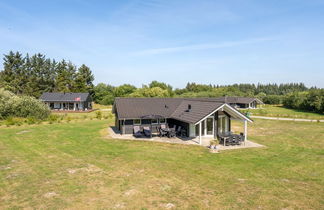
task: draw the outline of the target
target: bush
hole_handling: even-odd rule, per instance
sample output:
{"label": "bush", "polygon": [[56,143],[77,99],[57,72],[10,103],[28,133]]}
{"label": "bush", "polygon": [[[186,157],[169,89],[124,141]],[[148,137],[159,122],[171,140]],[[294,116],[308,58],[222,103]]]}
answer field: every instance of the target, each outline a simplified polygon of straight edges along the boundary
{"label": "bush", "polygon": [[0,119],[5,119],[9,117],[20,117],[24,118],[33,117],[33,118],[42,120],[47,118],[49,116],[50,112],[49,108],[42,102],[32,97],[28,96],[18,96],[8,91],[2,90],[4,89],[0,89]]}
{"label": "bush", "polygon": [[315,112],[323,114],[324,112],[324,90],[322,89],[313,89],[307,92],[299,92],[288,94],[284,99],[283,103],[285,107],[290,108],[303,110]]}
{"label": "bush", "polygon": [[37,119],[33,117],[29,117],[24,121],[28,124],[31,125],[31,124],[35,124],[37,121]]}
{"label": "bush", "polygon": [[268,96],[264,96],[263,95],[262,100],[265,104],[282,104],[283,97],[279,95],[266,95]]}
{"label": "bush", "polygon": [[211,140],[210,143],[211,147],[213,145],[219,145],[219,142],[216,138],[215,140]]}
{"label": "bush", "polygon": [[96,118],[98,119],[102,119],[102,112],[100,111],[98,111],[94,114],[96,114]]}
{"label": "bush", "polygon": [[68,123],[72,120],[72,119],[69,115],[66,119]]}
{"label": "bush", "polygon": [[18,118],[8,117],[4,122],[4,124],[8,127],[12,125],[22,126],[21,125],[23,124],[24,120],[25,119]]}
{"label": "bush", "polygon": [[48,121],[51,123],[55,122],[59,120],[59,115],[51,114],[50,116],[49,114]]}

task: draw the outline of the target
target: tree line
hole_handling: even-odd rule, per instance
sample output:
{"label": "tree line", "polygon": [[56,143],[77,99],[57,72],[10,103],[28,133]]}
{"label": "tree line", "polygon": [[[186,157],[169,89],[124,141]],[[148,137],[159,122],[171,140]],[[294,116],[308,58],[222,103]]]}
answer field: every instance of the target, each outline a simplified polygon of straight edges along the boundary
{"label": "tree line", "polygon": [[19,95],[26,95],[33,96],[37,98],[44,92],[89,92],[93,95],[93,86],[94,77],[89,67],[83,64],[79,68],[71,62],[64,59],[58,62],[53,59],[46,58],[46,56],[40,53],[30,56],[29,54],[23,55],[21,53],[12,51],[5,55],[4,56],[3,69],[0,73],[0,87]]}
{"label": "tree line", "polygon": [[323,89],[319,89],[315,87],[308,88],[302,83],[274,84],[244,84],[222,85],[189,83],[183,88],[174,88],[170,85],[163,82],[155,81],[138,88],[130,84],[125,84],[117,86],[101,83],[93,86],[94,77],[89,67],[83,64],[79,68],[71,62],[63,60],[58,62],[52,59],[47,58],[43,54],[36,54],[30,57],[27,53],[24,57],[20,52],[9,52],[4,58],[3,69],[0,73],[0,87],[19,95],[24,95],[33,96],[37,98],[44,92],[89,92],[96,103],[107,105],[113,104],[115,97],[211,97],[234,96],[257,97],[267,104],[282,104],[286,107],[323,113],[324,100]]}

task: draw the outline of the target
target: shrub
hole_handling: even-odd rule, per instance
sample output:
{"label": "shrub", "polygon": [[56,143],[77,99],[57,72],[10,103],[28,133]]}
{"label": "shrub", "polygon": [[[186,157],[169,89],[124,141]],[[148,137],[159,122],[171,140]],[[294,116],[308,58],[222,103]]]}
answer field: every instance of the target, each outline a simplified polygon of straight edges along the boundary
{"label": "shrub", "polygon": [[24,121],[28,124],[31,125],[31,124],[35,124],[37,121],[37,119],[33,117],[29,117]]}
{"label": "shrub", "polygon": [[283,103],[285,107],[297,109],[310,111],[320,113],[324,113],[324,90],[322,89],[313,89],[307,92],[299,92],[288,94],[284,99]]}
{"label": "shrub", "polygon": [[59,117],[58,115],[52,114],[50,116],[49,114],[48,121],[51,123],[58,121]]}
{"label": "shrub", "polygon": [[210,143],[210,145],[219,145],[219,142],[216,138],[215,140],[211,140]]}
{"label": "shrub", "polygon": [[96,114],[96,118],[99,119],[103,118],[102,117],[102,112],[100,111],[98,111],[94,114]]}
{"label": "shrub", "polygon": [[23,124],[24,120],[25,119],[18,118],[8,117],[4,122],[4,124],[8,127],[12,125],[22,126],[21,125]]}
{"label": "shrub", "polygon": [[49,116],[50,112],[49,108],[42,102],[38,100],[35,98],[28,96],[18,96],[8,91],[6,91],[2,89],[0,89],[0,119],[5,119],[9,117],[22,117],[24,118],[33,117],[36,119],[41,119],[41,120],[45,119]]}
{"label": "shrub", "polygon": [[279,95],[269,95],[261,97],[263,102],[266,104],[281,104],[283,99],[282,99],[283,97]]}
{"label": "shrub", "polygon": [[69,116],[68,115],[66,119],[68,123],[73,119]]}

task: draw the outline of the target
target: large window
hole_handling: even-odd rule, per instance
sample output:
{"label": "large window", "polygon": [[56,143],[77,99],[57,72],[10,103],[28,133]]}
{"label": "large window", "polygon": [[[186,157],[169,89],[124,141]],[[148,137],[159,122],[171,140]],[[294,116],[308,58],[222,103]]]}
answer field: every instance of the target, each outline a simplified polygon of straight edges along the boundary
{"label": "large window", "polygon": [[208,118],[207,117],[206,122],[207,126],[206,124],[207,130],[207,135],[213,135],[213,130],[214,124],[213,126],[214,120],[213,118]]}
{"label": "large window", "polygon": [[160,120],[159,118],[159,123],[161,124],[165,124],[166,123],[166,119],[165,118],[161,118]]}
{"label": "large window", "polygon": [[228,131],[228,117],[227,117],[223,115],[224,116],[219,116],[218,127],[219,134],[220,133],[224,133]]}
{"label": "large window", "polygon": [[158,124],[158,119],[152,119],[151,122],[153,124]]}
{"label": "large window", "polygon": [[141,125],[141,119],[134,119],[133,122],[134,125]]}

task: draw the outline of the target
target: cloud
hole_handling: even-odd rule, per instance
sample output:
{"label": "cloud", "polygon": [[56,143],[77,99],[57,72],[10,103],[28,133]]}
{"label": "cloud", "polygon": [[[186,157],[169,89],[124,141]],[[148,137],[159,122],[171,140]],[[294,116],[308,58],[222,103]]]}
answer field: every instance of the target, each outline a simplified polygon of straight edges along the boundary
{"label": "cloud", "polygon": [[160,48],[147,49],[131,53],[134,55],[142,56],[143,55],[152,55],[161,54],[174,53],[188,51],[206,50],[211,49],[226,48],[239,46],[244,45],[255,44],[269,41],[273,41],[277,39],[274,38],[269,37],[265,37],[261,38],[257,38],[245,40],[235,41],[231,41],[219,43],[200,44],[192,45],[174,47]]}

